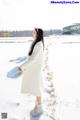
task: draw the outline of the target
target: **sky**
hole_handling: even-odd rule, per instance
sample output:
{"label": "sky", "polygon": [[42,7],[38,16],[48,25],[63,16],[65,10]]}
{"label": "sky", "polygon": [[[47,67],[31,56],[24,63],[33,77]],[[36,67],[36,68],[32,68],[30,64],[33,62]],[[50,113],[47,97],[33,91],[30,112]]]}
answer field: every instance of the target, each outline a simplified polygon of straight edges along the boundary
{"label": "sky", "polygon": [[50,29],[62,29],[64,26],[69,25],[75,23],[79,23],[80,21],[80,4],[52,4],[51,5],[50,0],[0,0],[0,30],[26,30],[31,29],[29,30],[36,28],[34,27],[39,27],[45,29],[45,30]]}

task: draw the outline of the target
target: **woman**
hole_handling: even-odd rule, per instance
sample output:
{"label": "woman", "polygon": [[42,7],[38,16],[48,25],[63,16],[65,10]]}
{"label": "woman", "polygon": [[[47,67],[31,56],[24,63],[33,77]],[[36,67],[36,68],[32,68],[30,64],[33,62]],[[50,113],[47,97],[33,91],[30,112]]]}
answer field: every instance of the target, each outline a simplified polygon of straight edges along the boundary
{"label": "woman", "polygon": [[31,115],[34,116],[42,114],[43,110],[42,111],[41,101],[41,97],[40,84],[42,79],[41,78],[41,70],[43,58],[44,43],[43,38],[43,30],[39,28],[35,28],[35,29],[32,34],[34,40],[33,41],[31,45],[30,49],[28,53],[28,62],[27,62],[21,66],[21,68],[23,72],[23,78],[22,82],[21,93],[29,93],[35,96],[36,96],[36,100],[34,109],[31,111]]}

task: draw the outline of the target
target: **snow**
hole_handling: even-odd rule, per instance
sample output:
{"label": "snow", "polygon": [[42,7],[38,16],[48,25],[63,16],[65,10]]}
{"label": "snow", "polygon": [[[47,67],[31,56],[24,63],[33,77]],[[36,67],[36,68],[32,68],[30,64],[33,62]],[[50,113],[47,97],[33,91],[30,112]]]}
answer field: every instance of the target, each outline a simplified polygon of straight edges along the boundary
{"label": "snow", "polygon": [[[76,120],[80,120],[80,92],[79,94],[80,88],[80,52],[79,54],[80,48],[80,36],[73,36],[69,35],[71,36],[54,36],[46,37],[45,40],[45,52],[43,70],[43,81],[44,87],[42,91],[43,103],[43,107],[45,111],[44,115],[42,117],[34,119],[39,120],[37,119],[43,120],[45,116],[46,118],[44,119],[49,120],[54,120],[54,118],[57,120],[72,120],[70,119]],[[35,120],[29,115],[30,111],[34,106],[35,101],[35,97],[28,94],[29,95],[24,95],[20,94],[22,76],[18,77],[17,79],[13,79],[7,78],[7,73],[8,71],[16,66],[18,66],[22,63],[10,62],[10,60],[15,59],[26,56],[27,53],[31,42],[31,38],[9,38],[2,40],[1,38],[0,41],[0,89],[0,114],[4,112],[8,112],[8,119],[6,120]]]}

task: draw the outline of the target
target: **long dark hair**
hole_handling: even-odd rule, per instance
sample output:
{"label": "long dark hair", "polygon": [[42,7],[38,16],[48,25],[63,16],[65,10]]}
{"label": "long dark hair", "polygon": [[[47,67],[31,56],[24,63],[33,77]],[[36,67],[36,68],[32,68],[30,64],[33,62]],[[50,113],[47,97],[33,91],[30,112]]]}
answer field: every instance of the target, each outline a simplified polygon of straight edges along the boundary
{"label": "long dark hair", "polygon": [[42,41],[43,45],[43,49],[44,48],[44,44],[43,35],[43,30],[39,28],[35,28],[36,34],[37,34],[36,39],[32,42],[28,55],[31,56],[35,45],[39,42]]}

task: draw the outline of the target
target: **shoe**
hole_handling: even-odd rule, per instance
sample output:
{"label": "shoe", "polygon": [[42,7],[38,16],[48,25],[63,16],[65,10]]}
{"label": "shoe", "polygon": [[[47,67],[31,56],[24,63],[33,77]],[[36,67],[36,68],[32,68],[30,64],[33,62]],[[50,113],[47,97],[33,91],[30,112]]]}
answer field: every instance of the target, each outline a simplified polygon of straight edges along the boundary
{"label": "shoe", "polygon": [[39,106],[34,106],[36,107],[32,110],[31,111],[30,113],[32,117],[36,117],[42,115],[43,114],[43,110],[41,105],[37,105]]}

